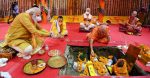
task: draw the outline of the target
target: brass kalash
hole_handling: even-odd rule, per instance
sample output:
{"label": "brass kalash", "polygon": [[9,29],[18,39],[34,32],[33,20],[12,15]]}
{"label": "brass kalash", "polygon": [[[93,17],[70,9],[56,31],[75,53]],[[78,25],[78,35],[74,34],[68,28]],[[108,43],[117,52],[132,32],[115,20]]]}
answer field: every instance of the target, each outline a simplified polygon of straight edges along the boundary
{"label": "brass kalash", "polygon": [[[79,76],[138,76],[145,75],[146,71],[145,73],[141,68],[139,68],[135,62],[141,49],[138,48],[138,47],[131,45],[129,45],[129,47],[125,55],[123,52],[123,51],[115,46],[108,46],[94,47],[95,56],[89,56],[89,52],[90,50],[88,46],[67,46],[65,53],[65,57],[67,58],[67,62],[68,62],[66,66],[62,68],[61,69],[59,74],[62,75]],[[135,56],[134,54],[135,52]]]}

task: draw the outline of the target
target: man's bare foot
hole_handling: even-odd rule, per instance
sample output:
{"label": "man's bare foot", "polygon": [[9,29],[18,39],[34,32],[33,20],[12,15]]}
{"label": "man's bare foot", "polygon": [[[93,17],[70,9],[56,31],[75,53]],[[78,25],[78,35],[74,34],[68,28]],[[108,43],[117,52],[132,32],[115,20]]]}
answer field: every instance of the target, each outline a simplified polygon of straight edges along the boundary
{"label": "man's bare foot", "polygon": [[18,53],[17,56],[19,57],[23,57],[23,54],[22,53]]}
{"label": "man's bare foot", "polygon": [[31,58],[31,55],[27,55],[29,56],[23,56],[23,59],[27,60]]}

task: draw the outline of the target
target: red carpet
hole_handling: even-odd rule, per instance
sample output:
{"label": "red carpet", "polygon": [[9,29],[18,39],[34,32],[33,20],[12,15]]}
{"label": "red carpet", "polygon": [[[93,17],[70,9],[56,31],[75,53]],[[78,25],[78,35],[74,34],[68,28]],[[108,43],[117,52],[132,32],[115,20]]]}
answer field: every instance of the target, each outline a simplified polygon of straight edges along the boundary
{"label": "red carpet", "polygon": [[[128,35],[121,32],[119,32],[118,27],[118,25],[112,25],[111,24],[110,29],[111,40],[108,45],[113,45],[126,44],[124,43],[131,44],[137,44],[135,43],[145,44],[150,46],[150,35],[149,37],[150,31],[148,29],[144,28],[143,29],[142,36],[140,36]],[[79,24],[75,23],[75,24],[68,23],[67,25],[67,29],[68,27],[69,33],[68,38],[72,44],[76,43],[77,42],[78,44],[75,45],[83,45],[87,43],[86,37],[85,37],[87,33],[79,32]],[[96,43],[94,44],[101,45],[100,43]],[[78,43],[79,41],[80,43]]]}
{"label": "red carpet", "polygon": [[[9,72],[12,76],[14,78],[30,78],[28,77],[32,78],[30,77],[35,78],[44,78],[42,77],[51,78],[52,76],[57,77],[58,75],[58,71],[59,73],[58,69],[53,69],[47,66],[45,70],[39,74],[35,75],[28,75],[24,74],[22,70],[24,65],[29,61],[33,59],[44,59],[47,63],[47,61],[49,58],[48,53],[47,55],[47,51],[44,55],[40,55],[36,54],[38,55],[33,55],[32,59],[28,60],[24,60],[20,58],[16,57],[9,61],[7,65],[8,66],[6,66],[2,68],[0,68],[0,71],[5,71]],[[53,39],[49,38],[46,42],[46,44],[49,44],[50,50],[53,49],[58,49],[62,52],[64,52],[66,46],[66,42],[63,40]],[[0,34],[1,32],[0,36],[0,40],[3,40],[4,39],[4,35],[5,35],[7,31],[9,26],[7,26],[9,25],[4,23],[2,24],[1,22],[0,27]],[[52,24],[44,24],[43,27],[48,30],[50,29],[50,25]]]}
{"label": "red carpet", "polygon": [[[28,60],[24,60],[20,58],[16,57],[9,61],[7,65],[5,67],[1,68],[0,67],[0,71],[5,71],[9,72],[12,76],[14,78],[30,78],[28,77],[37,78],[48,78],[55,77],[53,78],[60,77],[58,72],[60,71],[57,69],[53,69],[47,66],[45,70],[39,74],[35,75],[27,75],[23,73],[22,68],[23,70],[23,65],[27,62],[33,59],[44,59],[46,62],[49,58],[47,52],[43,55],[38,55],[38,54],[33,56],[32,59]],[[49,45],[50,49],[50,50],[55,49],[59,49],[62,53],[63,54],[65,50],[66,45],[69,44],[74,45],[78,45],[83,46],[88,45],[88,43],[86,39],[86,33],[79,32],[79,24],[74,24],[68,23],[67,26],[67,28],[69,32],[68,37],[65,37],[65,39],[56,39],[48,38],[45,43]],[[133,36],[127,35],[118,31],[118,25],[113,25],[111,26],[110,27],[111,40],[110,43],[107,45],[118,45],[127,43],[128,44],[136,44],[134,43],[146,44],[150,46],[150,40],[149,42],[150,36],[149,37],[150,31],[148,31],[148,29],[143,28],[142,36]],[[5,23],[0,23],[0,40],[4,40],[4,36],[6,33],[8,29],[9,25]],[[48,30],[50,29],[50,25],[52,24],[43,24],[43,27]],[[95,43],[95,45],[101,45],[103,44]],[[66,76],[62,76],[62,78],[66,78]],[[146,69],[150,69],[150,68],[146,67],[148,68],[143,68]],[[141,65],[142,67],[142,64]]]}

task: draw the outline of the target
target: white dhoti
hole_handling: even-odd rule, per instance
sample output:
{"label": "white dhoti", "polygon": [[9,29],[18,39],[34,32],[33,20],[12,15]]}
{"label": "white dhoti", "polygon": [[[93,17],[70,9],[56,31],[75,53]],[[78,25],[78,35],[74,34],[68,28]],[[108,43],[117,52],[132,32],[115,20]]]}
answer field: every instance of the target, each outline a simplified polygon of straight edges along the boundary
{"label": "white dhoti", "polygon": [[80,29],[90,30],[90,29],[95,27],[95,25],[93,24],[85,25],[84,23],[80,23]]}

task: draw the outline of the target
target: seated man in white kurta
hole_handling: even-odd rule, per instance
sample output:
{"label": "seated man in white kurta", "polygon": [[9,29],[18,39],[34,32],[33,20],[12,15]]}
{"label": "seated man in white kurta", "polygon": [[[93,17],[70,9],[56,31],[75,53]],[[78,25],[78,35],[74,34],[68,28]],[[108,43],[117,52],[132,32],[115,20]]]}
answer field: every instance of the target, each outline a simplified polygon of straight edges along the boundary
{"label": "seated man in white kurta", "polygon": [[85,13],[83,15],[83,22],[80,23],[80,31],[89,31],[96,26],[94,24],[93,25],[91,21],[92,19],[92,15],[90,13],[90,8],[87,8]]}

